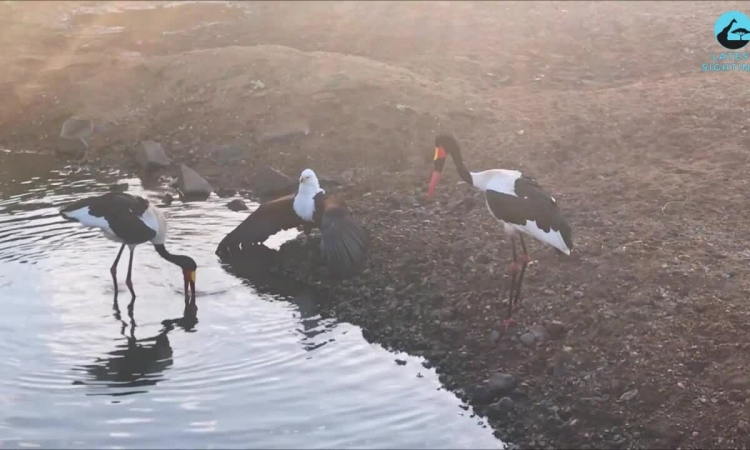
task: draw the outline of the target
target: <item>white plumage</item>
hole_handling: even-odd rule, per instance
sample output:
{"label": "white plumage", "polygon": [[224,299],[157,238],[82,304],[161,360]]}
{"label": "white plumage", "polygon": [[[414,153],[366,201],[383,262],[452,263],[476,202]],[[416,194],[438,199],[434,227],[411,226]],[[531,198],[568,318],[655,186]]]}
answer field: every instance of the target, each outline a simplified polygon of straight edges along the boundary
{"label": "white plumage", "polygon": [[114,263],[110,269],[117,293],[116,268],[123,250],[126,245],[130,248],[130,255],[126,283],[134,299],[135,295],[131,280],[133,253],[136,246],[150,241],[159,255],[163,258],[181,267],[183,271],[186,297],[190,286],[193,297],[195,293],[194,283],[197,266],[192,258],[182,255],[174,255],[168,252],[164,245],[167,232],[167,221],[162,211],[149,203],[146,199],[124,193],[111,192],[99,196],[86,198],[73,203],[61,209],[59,214],[68,220],[75,221],[87,227],[99,228],[106,238],[122,244]]}
{"label": "white plumage", "polygon": [[[523,236],[528,235],[555,248],[566,255],[570,255],[573,245],[571,228],[560,212],[556,200],[551,195],[543,190],[536,180],[516,170],[497,169],[471,173],[464,165],[459,145],[452,135],[439,135],[435,141],[434,169],[427,195],[428,199],[432,197],[444,167],[447,155],[451,155],[462,180],[485,193],[486,205],[495,218],[502,224],[504,232],[509,236],[512,258],[509,290],[508,317],[505,322],[506,328],[511,321],[513,303],[518,303],[524,272],[530,260]],[[519,258],[516,251],[516,238],[519,234],[522,252]]]}

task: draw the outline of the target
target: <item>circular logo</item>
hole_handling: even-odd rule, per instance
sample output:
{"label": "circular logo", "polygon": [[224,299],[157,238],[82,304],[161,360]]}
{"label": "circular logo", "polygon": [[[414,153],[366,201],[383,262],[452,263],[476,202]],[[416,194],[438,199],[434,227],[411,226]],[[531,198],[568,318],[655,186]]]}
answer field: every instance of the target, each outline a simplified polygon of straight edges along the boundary
{"label": "circular logo", "polygon": [[714,29],[714,33],[718,42],[724,47],[730,50],[737,50],[742,48],[750,42],[750,18],[742,12],[736,11],[727,11],[720,16],[715,23]]}

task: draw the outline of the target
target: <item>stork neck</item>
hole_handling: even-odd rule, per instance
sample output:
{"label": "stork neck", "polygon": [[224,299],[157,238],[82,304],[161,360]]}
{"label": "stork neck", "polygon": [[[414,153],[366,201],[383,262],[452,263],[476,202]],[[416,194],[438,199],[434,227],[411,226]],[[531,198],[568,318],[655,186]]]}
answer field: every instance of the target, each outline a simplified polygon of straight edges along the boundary
{"label": "stork neck", "polygon": [[463,161],[461,154],[457,153],[453,158],[457,171],[461,179],[471,186],[474,186],[474,181],[470,171],[466,167]]}
{"label": "stork neck", "polygon": [[178,261],[180,255],[176,255],[169,253],[163,244],[154,244],[154,247],[159,255],[166,260],[176,265],[180,265]]}

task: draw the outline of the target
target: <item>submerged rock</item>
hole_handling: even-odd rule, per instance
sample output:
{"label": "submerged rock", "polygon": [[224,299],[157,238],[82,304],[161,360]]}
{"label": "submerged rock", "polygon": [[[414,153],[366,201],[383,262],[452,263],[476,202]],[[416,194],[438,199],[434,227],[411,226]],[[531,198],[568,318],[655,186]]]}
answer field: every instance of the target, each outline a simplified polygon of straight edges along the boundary
{"label": "submerged rock", "polygon": [[247,210],[248,208],[242,199],[234,199],[227,204],[228,209],[229,209],[236,212],[237,211]]}
{"label": "submerged rock", "polygon": [[183,164],[180,169],[177,186],[180,191],[181,195],[189,199],[205,199],[210,195],[213,189],[209,182],[195,171],[189,167]]}

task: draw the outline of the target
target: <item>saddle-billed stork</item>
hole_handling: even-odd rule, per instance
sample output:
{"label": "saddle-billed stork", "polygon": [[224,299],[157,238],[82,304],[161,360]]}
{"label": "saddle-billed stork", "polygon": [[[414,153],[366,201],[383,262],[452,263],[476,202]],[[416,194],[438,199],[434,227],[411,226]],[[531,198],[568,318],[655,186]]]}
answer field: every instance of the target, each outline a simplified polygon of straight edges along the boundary
{"label": "saddle-billed stork", "polygon": [[[506,329],[513,322],[512,315],[513,306],[518,303],[524,274],[527,264],[531,261],[524,240],[525,233],[555,248],[568,256],[573,247],[572,232],[568,223],[559,211],[557,201],[539,185],[536,180],[516,170],[495,169],[478,172],[470,172],[464,164],[460,148],[455,138],[451,135],[441,134],[435,140],[434,166],[427,194],[428,201],[432,198],[444,167],[447,155],[451,156],[461,179],[470,185],[484,192],[488,209],[503,226],[506,234],[509,238],[513,258],[510,267],[509,297],[507,319],[503,322]],[[516,235],[519,235],[522,252],[520,259],[516,252]]]}
{"label": "saddle-billed stork", "polygon": [[110,269],[117,294],[117,282],[116,271],[119,260],[126,245],[129,247],[130,253],[126,284],[134,301],[136,296],[132,284],[131,276],[134,250],[137,245],[151,241],[159,256],[180,267],[183,272],[185,295],[188,299],[188,287],[192,298],[195,298],[195,285],[197,266],[196,262],[188,256],[170,254],[164,246],[167,230],[167,222],[163,213],[144,198],[125,193],[109,192],[102,195],[82,199],[63,207],[60,211],[61,216],[68,220],[78,222],[87,227],[99,228],[106,238],[122,244],[117,256]]}
{"label": "saddle-billed stork", "polygon": [[360,267],[366,256],[368,239],[365,230],[352,218],[348,209],[342,201],[326,194],[313,170],[305,169],[300,176],[297,194],[290,194],[262,204],[231,232],[224,237],[217,247],[216,254],[221,257],[229,256],[251,245],[262,244],[271,236],[283,230],[302,227],[307,238],[314,227],[321,231],[321,252],[327,268],[335,275],[349,275]]}

